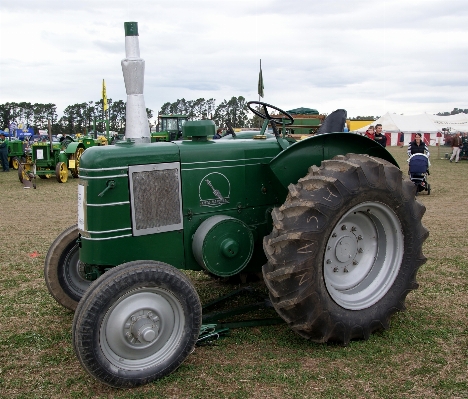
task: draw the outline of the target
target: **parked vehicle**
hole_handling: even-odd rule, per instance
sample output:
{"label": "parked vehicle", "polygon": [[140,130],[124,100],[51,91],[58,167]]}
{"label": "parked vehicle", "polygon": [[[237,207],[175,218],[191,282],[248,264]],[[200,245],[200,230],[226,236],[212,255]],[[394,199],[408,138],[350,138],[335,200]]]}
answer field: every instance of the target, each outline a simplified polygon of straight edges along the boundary
{"label": "parked vehicle", "polygon": [[[78,191],[78,223],[64,230],[52,244],[46,256],[44,274],[48,290],[60,304],[75,311],[72,330],[75,351],[81,364],[94,377],[111,386],[130,387],[147,383],[173,372],[192,351],[206,319],[196,289],[183,270],[203,270],[216,277],[262,274],[275,312],[299,335],[316,342],[336,341],[345,344],[354,339],[367,339],[374,332],[388,327],[392,314],[403,309],[406,295],[417,287],[416,272],[425,261],[421,247],[428,234],[421,221],[425,207],[415,199],[415,185],[404,176],[390,153],[378,143],[356,134],[327,132],[299,141],[285,139],[275,126],[285,118],[295,121],[290,114],[269,104],[254,101],[248,103],[250,110],[265,120],[262,131],[250,139],[210,140],[216,131],[212,120],[188,121],[183,126],[183,140],[151,144],[146,114],[127,111],[126,141],[109,146],[91,148],[82,153]],[[143,62],[139,57],[137,24],[125,23],[127,58],[122,62],[128,97],[133,110],[145,110],[143,94],[143,75],[134,73]],[[268,123],[273,127],[274,137],[265,134]]]}

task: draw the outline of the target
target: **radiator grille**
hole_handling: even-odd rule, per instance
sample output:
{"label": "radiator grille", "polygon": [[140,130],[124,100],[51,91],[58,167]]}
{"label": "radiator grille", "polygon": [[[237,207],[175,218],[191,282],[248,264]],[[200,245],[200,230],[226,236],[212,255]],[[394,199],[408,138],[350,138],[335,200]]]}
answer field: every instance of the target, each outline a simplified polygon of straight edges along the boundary
{"label": "radiator grille", "polygon": [[129,168],[132,194],[132,214],[134,235],[139,235],[165,231],[174,230],[182,228],[181,200],[180,195],[180,176],[178,167],[173,166],[162,170],[163,165],[153,166],[153,170],[140,170],[152,168],[147,165],[145,166]]}

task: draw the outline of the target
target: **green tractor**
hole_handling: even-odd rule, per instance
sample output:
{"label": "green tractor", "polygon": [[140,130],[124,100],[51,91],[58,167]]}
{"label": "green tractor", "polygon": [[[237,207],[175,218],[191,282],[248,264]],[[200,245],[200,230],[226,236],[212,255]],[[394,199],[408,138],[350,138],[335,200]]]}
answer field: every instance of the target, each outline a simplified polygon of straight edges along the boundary
{"label": "green tractor", "polygon": [[51,135],[49,135],[49,140],[34,142],[31,146],[31,158],[20,164],[18,170],[18,175],[20,182],[24,183],[25,180],[33,180],[37,176],[42,179],[48,179],[55,175],[56,179],[59,183],[66,183],[70,172],[74,178],[78,178],[80,159],[86,147],[84,143],[75,141],[72,137],[68,136],[61,142],[57,141],[53,141]]}
{"label": "green tractor", "polygon": [[158,115],[158,124],[157,131],[151,133],[151,142],[165,141],[166,142],[177,140],[182,137],[182,132],[184,124],[188,121],[188,116],[184,115]]}
{"label": "green tractor", "polygon": [[8,152],[8,156],[9,166],[16,171],[19,167],[20,163],[26,159],[26,153],[25,155],[24,145],[23,141],[15,138],[7,138]]}
{"label": "green tractor", "polygon": [[[202,270],[215,277],[230,277],[246,274],[262,275],[273,307],[291,329],[306,339],[322,343],[330,341],[346,344],[355,339],[367,339],[376,331],[388,328],[391,316],[404,308],[405,297],[417,286],[416,273],[425,260],[421,246],[429,234],[421,221],[426,208],[415,198],[415,186],[404,175],[389,152],[371,139],[348,133],[324,133],[296,142],[279,134],[273,110],[279,112],[292,123],[294,118],[286,112],[263,102],[249,102],[249,108],[264,120],[261,133],[250,139],[210,140],[215,132],[214,121],[188,121],[183,128],[184,140],[151,144],[145,112],[142,84],[132,72],[140,68],[137,25],[125,22],[127,56],[122,65],[131,112],[127,111],[126,140],[111,146],[90,148],[82,155],[78,193],[78,223],[64,230],[52,244],[46,256],[44,274],[48,289],[57,302],[75,312],[72,330],[73,345],[79,361],[88,373],[106,384],[117,387],[133,387],[161,378],[175,370],[192,351],[207,320],[195,287],[182,270]],[[268,123],[273,127],[274,137],[268,137],[265,133]]]}

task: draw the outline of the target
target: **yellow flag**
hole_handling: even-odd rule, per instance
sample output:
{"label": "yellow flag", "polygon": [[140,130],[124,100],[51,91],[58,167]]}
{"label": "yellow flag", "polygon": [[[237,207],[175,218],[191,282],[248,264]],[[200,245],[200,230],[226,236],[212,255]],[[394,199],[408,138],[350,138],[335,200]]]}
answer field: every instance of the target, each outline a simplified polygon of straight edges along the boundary
{"label": "yellow flag", "polygon": [[103,78],[102,89],[103,107],[104,111],[107,111],[108,107],[107,100],[106,87],[104,79]]}

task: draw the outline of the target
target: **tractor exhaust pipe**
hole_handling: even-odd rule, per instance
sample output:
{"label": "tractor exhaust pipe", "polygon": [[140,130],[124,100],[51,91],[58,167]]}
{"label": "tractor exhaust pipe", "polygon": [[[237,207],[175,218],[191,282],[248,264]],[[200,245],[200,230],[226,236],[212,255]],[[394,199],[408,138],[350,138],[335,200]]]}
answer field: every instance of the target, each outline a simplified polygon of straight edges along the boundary
{"label": "tractor exhaust pipe", "polygon": [[127,96],[126,113],[126,124],[125,137],[133,140],[138,143],[150,143],[150,136],[149,125],[143,93],[145,62],[140,56],[138,32],[138,22],[124,22],[125,34],[125,42],[126,58],[121,61]]}

